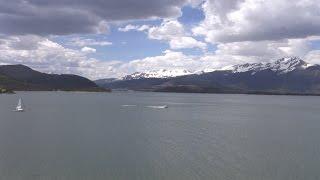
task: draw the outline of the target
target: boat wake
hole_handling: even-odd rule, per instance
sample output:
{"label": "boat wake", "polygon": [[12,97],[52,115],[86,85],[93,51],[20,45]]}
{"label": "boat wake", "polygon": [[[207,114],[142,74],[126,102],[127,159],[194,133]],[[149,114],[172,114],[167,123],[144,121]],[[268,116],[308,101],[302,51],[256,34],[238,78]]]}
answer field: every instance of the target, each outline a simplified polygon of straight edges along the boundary
{"label": "boat wake", "polygon": [[136,107],[138,105],[122,105],[122,107]]}
{"label": "boat wake", "polygon": [[145,107],[156,109],[165,109],[169,107],[167,105],[163,105],[161,106],[147,106]]}
{"label": "boat wake", "polygon": [[[146,108],[161,109],[165,109],[169,107],[166,105],[159,105],[157,106],[145,106]],[[129,105],[120,105],[123,107],[137,107],[137,105],[131,105],[127,104]]]}

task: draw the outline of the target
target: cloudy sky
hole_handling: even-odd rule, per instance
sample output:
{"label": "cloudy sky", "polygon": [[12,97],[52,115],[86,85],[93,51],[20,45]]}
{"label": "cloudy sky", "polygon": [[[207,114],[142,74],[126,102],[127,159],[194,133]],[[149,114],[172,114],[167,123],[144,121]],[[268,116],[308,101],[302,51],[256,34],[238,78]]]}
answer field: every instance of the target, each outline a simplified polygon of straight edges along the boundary
{"label": "cloudy sky", "polygon": [[85,76],[91,79],[118,77],[138,71],[144,71],[164,69],[186,69],[191,71],[220,69],[227,66],[249,62],[272,61],[282,57],[291,56],[298,56],[310,63],[320,63],[320,0],[174,0],[12,0],[0,0],[0,64],[24,64],[41,71],[52,73],[72,73]]}

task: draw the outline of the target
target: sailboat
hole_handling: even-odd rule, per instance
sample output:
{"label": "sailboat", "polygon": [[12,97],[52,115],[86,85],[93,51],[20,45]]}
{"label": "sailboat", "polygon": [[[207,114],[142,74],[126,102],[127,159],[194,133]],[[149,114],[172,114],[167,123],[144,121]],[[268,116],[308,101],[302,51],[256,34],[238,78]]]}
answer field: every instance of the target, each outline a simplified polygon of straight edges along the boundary
{"label": "sailboat", "polygon": [[16,107],[15,112],[23,112],[24,110],[24,106],[21,98],[19,98],[18,105]]}

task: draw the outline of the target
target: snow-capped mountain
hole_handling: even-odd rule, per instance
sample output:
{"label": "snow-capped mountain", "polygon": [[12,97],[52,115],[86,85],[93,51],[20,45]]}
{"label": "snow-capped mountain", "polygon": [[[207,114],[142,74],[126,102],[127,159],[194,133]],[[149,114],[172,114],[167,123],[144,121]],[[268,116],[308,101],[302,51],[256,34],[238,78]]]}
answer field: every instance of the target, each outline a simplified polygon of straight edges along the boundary
{"label": "snow-capped mountain", "polygon": [[160,70],[154,71],[140,72],[136,72],[130,75],[128,75],[122,78],[122,80],[123,80],[142,79],[143,78],[166,78],[182,76],[187,75],[193,74],[193,73],[187,70],[181,69],[174,69],[172,70],[162,69]]}
{"label": "snow-capped mountain", "polygon": [[[211,72],[192,72],[184,70],[177,71],[171,70],[172,71],[165,70],[143,73],[135,73],[121,80],[114,81],[100,85],[100,86],[113,89],[145,90],[150,91],[173,92],[194,92],[199,93],[203,92],[208,93],[229,93],[284,94],[320,95],[320,65],[316,65],[309,64],[296,57],[290,57],[284,58],[268,63],[258,63],[237,65],[227,69],[214,70]],[[147,79],[149,78],[160,78],[158,79]],[[179,75],[181,77],[174,78]]]}
{"label": "snow-capped mountain", "polygon": [[217,69],[208,69],[200,70],[192,72],[184,69],[173,69],[171,70],[163,69],[155,71],[140,72],[136,72],[130,75],[127,75],[120,79],[121,80],[125,80],[154,78],[168,78],[188,75],[195,74],[202,74],[217,71],[231,70],[234,73],[238,73],[250,71],[253,71],[252,74],[256,74],[255,73],[260,71],[269,69],[280,74],[287,73],[292,71],[296,69],[304,69],[308,67],[312,66],[312,64],[309,64],[297,57],[285,57],[287,58],[282,58],[273,62],[265,63],[249,63],[227,67],[225,67],[221,69],[215,70]]}
{"label": "snow-capped mountain", "polygon": [[280,74],[282,74],[290,72],[296,69],[305,69],[308,67],[312,66],[312,64],[307,63],[299,58],[297,57],[285,57],[287,58],[282,58],[274,62],[266,63],[256,63],[248,64],[250,63],[245,64],[232,66],[231,70],[235,73],[245,72],[249,71],[253,71],[253,74],[259,71],[265,70],[269,69]]}

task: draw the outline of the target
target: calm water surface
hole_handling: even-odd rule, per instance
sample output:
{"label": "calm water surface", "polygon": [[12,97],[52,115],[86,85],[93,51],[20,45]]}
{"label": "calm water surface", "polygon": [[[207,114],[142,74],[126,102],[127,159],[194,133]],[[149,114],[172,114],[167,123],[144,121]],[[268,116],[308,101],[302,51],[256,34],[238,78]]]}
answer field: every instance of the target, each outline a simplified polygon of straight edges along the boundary
{"label": "calm water surface", "polygon": [[[0,179],[12,180],[23,179],[53,179],[57,180],[64,179],[80,180],[85,179],[96,180],[208,180],[283,180],[320,179],[320,97],[276,96],[233,95],[193,94],[142,93],[76,93],[54,92],[20,92],[14,95],[0,95]],[[21,113],[12,112],[19,97],[22,97],[27,108],[26,112]],[[169,109],[152,109],[144,106],[161,105],[167,104]],[[137,105],[124,107],[121,105]]]}

